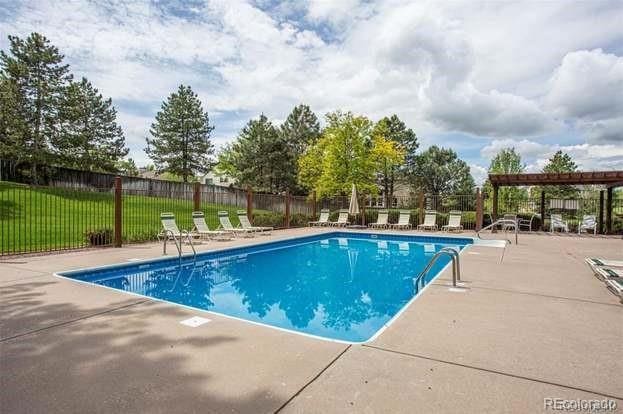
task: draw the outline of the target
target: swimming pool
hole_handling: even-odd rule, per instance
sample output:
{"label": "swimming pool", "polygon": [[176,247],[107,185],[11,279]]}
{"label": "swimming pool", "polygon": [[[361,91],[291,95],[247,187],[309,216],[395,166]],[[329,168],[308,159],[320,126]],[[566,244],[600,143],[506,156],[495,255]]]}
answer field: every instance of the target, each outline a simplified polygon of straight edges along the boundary
{"label": "swimming pool", "polygon": [[[170,258],[59,273],[60,276],[213,312],[249,321],[328,339],[350,342],[364,342],[370,340],[400,312],[416,295],[413,279],[426,265],[433,255],[443,247],[449,246],[461,249],[472,243],[473,239],[365,233],[332,232],[196,254],[196,260],[186,256],[181,262],[176,258]],[[450,260],[443,256],[428,273],[427,281],[433,279]]]}

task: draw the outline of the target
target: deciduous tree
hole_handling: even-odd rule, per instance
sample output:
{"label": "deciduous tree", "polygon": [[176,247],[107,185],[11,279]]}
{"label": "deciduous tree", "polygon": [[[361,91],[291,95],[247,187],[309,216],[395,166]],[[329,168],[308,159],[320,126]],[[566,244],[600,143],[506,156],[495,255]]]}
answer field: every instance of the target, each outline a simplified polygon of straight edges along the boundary
{"label": "deciduous tree", "polygon": [[[559,173],[574,172],[578,170],[578,166],[569,155],[559,150],[549,159],[547,164],[543,168],[543,173]],[[544,191],[547,198],[557,198],[561,199],[576,198],[579,196],[580,190],[576,187],[569,185],[562,185],[558,186],[544,186],[539,189]]]}
{"label": "deciduous tree", "polygon": [[[521,157],[513,148],[504,148],[491,161],[488,172],[492,174],[517,174],[525,171],[525,166],[522,162]],[[516,213],[520,203],[527,199],[528,194],[526,189],[518,187],[501,187],[498,191],[498,203],[505,209]],[[488,179],[483,186],[483,193],[492,194],[492,186]]]}
{"label": "deciduous tree", "polygon": [[468,166],[463,160],[459,159],[456,153],[451,149],[441,148],[436,146],[432,146],[425,151],[415,157],[412,178],[412,182],[416,190],[423,191],[430,194],[472,194],[475,185]]}

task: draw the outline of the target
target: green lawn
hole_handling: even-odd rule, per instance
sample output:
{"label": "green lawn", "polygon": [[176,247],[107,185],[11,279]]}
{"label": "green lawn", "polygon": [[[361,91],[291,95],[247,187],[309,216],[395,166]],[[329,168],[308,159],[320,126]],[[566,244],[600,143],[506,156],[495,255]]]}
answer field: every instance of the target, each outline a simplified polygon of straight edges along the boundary
{"label": "green lawn", "polygon": [[[84,232],[105,229],[113,230],[114,210],[113,195],[111,191],[102,192],[45,187],[33,187],[0,181],[0,254],[75,248],[88,245]],[[174,212],[180,229],[190,229],[192,225],[191,212],[193,208],[192,201],[162,197],[151,197],[139,195],[123,195],[123,237],[126,242],[142,241],[155,239],[161,227],[159,216],[161,212]],[[218,226],[217,210],[227,210],[234,225],[239,224],[235,212],[240,208],[235,206],[203,203],[202,209],[206,215],[206,220],[212,229]]]}

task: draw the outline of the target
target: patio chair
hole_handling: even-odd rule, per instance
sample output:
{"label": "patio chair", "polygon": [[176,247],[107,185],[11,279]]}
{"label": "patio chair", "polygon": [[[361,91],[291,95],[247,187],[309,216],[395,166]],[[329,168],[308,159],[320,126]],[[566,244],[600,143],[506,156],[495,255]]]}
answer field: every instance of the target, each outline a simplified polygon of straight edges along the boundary
{"label": "patio chair", "polygon": [[258,232],[263,235],[270,235],[274,228],[267,226],[253,226],[250,221],[247,215],[245,210],[238,210],[237,212],[238,218],[242,228],[247,229]]}
{"label": "patio chair", "polygon": [[219,219],[220,225],[219,229],[233,233],[234,235],[238,235],[246,237],[253,237],[254,230],[251,230],[238,227],[234,227],[231,222],[227,211],[219,211],[217,214]]}
{"label": "patio chair", "polygon": [[169,212],[165,212],[160,214],[161,221],[163,228],[161,232],[158,236],[159,240],[161,236],[170,240],[175,239],[180,241],[184,240],[184,242],[188,244],[192,243],[190,238],[191,234],[186,230],[180,230],[176,223],[175,217],[174,213]]}
{"label": "patio chair", "polygon": [[398,222],[393,224],[389,223],[388,226],[395,229],[411,229],[412,225],[410,224],[410,220],[411,212],[408,210],[400,210],[399,215]]}
{"label": "patio chair", "polygon": [[563,215],[557,214],[552,214],[550,217],[550,232],[555,232],[557,228],[558,229],[565,232],[569,233],[568,225],[567,221],[563,221],[562,216]]}
{"label": "patio chair", "polygon": [[328,209],[322,209],[320,213],[320,216],[318,221],[310,221],[308,224],[311,226],[328,226],[329,224],[329,220],[330,210]]}
{"label": "patio chair", "polygon": [[583,230],[587,233],[591,230],[592,230],[594,235],[596,234],[597,227],[596,216],[594,215],[584,215],[581,223],[579,224],[578,229],[578,234],[581,234]]}
{"label": "patio chair", "polygon": [[461,224],[462,213],[459,211],[450,211],[449,214],[449,220],[447,225],[442,226],[442,231],[448,231],[446,232],[455,231],[461,231],[463,230],[463,226]]}
{"label": "patio chair", "polygon": [[344,227],[350,224],[350,222],[348,222],[348,218],[349,214],[347,209],[340,209],[337,221],[333,222],[330,221],[328,222],[330,226],[339,227]]}
{"label": "patio chair", "polygon": [[430,210],[425,212],[425,214],[424,223],[417,226],[418,231],[419,230],[438,230],[438,225],[437,227],[436,222],[437,212],[433,210]]}
{"label": "patio chair", "polygon": [[210,230],[205,220],[204,212],[200,211],[193,211],[192,216],[194,226],[191,231],[191,235],[209,239],[218,240],[231,240],[232,232],[216,230]]}
{"label": "patio chair", "polygon": [[519,230],[522,230],[522,228],[527,228],[528,231],[532,231],[533,222],[536,217],[540,218],[540,214],[533,213],[530,219],[519,218],[517,222],[519,227]]}
{"label": "patio chair", "polygon": [[378,212],[377,221],[374,223],[370,223],[367,225],[371,228],[387,228],[388,226],[388,217],[389,211],[387,210],[379,210]]}

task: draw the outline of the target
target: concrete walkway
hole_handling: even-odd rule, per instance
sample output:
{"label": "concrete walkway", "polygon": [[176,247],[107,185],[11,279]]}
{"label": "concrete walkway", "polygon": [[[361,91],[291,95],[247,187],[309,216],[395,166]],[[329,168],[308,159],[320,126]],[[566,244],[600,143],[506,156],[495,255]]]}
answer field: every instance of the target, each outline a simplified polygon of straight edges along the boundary
{"label": "concrete walkway", "polygon": [[[500,264],[501,249],[472,247],[462,255],[463,277],[470,289],[461,293],[448,290],[451,274],[446,270],[376,341],[363,345],[347,345],[314,339],[127,294],[53,277],[54,271],[160,256],[161,246],[154,244],[0,260],[1,323],[0,328],[0,411],[9,413],[104,412],[294,412],[545,412],[544,398],[589,399],[614,399],[623,411],[623,358],[623,305],[594,277],[583,261],[584,256],[623,257],[623,243],[620,239],[553,237],[520,235],[520,244],[510,246]],[[200,250],[266,241],[267,237],[206,244]],[[180,321],[196,314],[212,320],[196,329],[180,325]],[[310,233],[309,229],[278,231],[270,239]]]}

